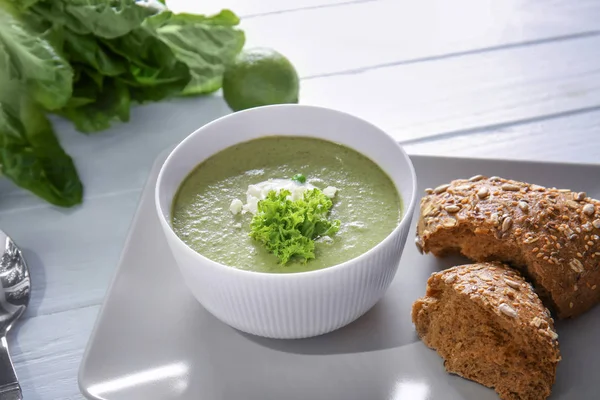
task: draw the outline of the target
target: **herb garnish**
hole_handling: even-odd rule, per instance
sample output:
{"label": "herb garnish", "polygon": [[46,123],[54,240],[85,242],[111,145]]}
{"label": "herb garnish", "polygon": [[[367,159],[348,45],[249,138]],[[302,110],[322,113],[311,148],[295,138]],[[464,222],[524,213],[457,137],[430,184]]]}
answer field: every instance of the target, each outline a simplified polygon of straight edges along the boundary
{"label": "herb garnish", "polygon": [[251,222],[251,237],[260,242],[272,253],[277,256],[281,264],[285,264],[293,258],[303,259],[305,263],[309,260],[315,258],[315,245],[314,240],[324,236],[332,236],[340,229],[340,220],[329,221],[327,217],[333,205],[332,201],[318,189],[304,191],[303,198],[293,201],[287,198],[292,194],[287,190],[270,191],[265,199],[258,202],[258,210]]}
{"label": "herb garnish", "polygon": [[297,174],[293,176],[292,180],[302,184],[306,182],[306,177],[302,174]]}

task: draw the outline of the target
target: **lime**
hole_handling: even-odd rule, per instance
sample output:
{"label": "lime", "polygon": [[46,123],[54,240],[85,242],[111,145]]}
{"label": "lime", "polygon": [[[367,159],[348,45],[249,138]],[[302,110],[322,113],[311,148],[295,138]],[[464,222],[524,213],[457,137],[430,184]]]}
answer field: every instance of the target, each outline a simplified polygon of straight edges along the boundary
{"label": "lime", "polygon": [[223,79],[223,94],[226,101],[232,110],[236,111],[254,107],[272,104],[298,103],[299,79],[295,69],[289,60],[281,54],[271,49],[258,48],[244,51],[240,53],[234,62],[226,69]]}

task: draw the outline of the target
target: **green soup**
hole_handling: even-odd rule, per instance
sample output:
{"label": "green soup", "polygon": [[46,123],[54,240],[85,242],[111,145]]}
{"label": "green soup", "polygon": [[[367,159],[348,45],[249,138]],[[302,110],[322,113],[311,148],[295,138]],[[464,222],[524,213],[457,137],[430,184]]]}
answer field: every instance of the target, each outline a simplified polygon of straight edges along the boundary
{"label": "green soup", "polygon": [[[219,152],[196,167],[184,181],[175,196],[172,213],[174,231],[190,247],[211,260],[240,269],[273,273],[310,271],[324,268],[345,262],[362,254],[374,247],[395,229],[401,218],[402,210],[401,199],[391,179],[370,159],[347,147],[320,139],[297,137],[273,136],[254,140],[236,145]],[[239,199],[245,202],[248,185],[272,179],[289,179],[299,173],[306,175],[307,182],[322,190],[330,185],[338,188],[329,217],[341,221],[341,228],[329,241],[316,240],[315,258],[307,262],[292,261],[284,265],[279,264],[277,258],[249,236],[252,213],[233,215],[229,208],[232,200]]]}

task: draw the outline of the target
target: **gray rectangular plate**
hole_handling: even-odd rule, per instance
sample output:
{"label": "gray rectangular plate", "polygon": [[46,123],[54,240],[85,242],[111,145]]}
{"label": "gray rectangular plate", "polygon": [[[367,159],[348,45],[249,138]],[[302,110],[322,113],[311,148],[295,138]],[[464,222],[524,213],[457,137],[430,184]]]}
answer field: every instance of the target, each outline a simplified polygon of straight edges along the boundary
{"label": "gray rectangular plate", "polygon": [[[352,324],[335,332],[316,338],[292,341],[270,340],[243,334],[219,322],[200,306],[185,288],[155,216],[153,189],[163,156],[156,162],[142,197],[117,271],[101,311],[81,366],[79,380],[81,390],[89,399],[124,400],[180,399],[211,400],[223,399],[280,400],[353,400],[498,399],[493,391],[445,372],[441,359],[418,340],[411,322],[410,311],[412,302],[424,293],[427,278],[434,271],[466,262],[460,258],[440,260],[419,254],[412,242],[413,232],[406,246],[397,275],[385,297],[367,314]],[[584,191],[595,198],[600,198],[600,166],[592,166],[412,156],[421,190],[457,179],[479,174],[500,176],[545,185]],[[600,369],[600,306],[575,320],[558,322],[558,329],[563,360],[560,365],[552,399],[596,399],[600,385],[596,377]]]}

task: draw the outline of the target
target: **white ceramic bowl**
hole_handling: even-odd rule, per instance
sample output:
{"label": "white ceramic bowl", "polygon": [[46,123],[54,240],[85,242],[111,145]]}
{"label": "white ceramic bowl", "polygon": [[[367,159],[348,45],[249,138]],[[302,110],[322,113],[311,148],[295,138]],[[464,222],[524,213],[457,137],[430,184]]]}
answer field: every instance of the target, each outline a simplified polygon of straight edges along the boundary
{"label": "white ceramic bowl", "polygon": [[[171,250],[187,285],[195,297],[209,312],[225,323],[244,332],[271,338],[304,338],[327,333],[350,323],[365,313],[381,299],[395,275],[410,226],[416,200],[416,178],[411,161],[399,145],[382,130],[354,116],[328,109],[298,105],[278,105],[252,109],[228,115],[203,126],[190,135],[173,150],[163,165],[158,178],[155,195],[158,215]],[[173,231],[170,224],[172,200],[183,179],[201,162],[225,148],[267,135],[285,135],[315,137],[339,143],[356,150],[372,159],[391,177],[403,199],[403,216],[399,225],[389,236],[371,250],[354,259],[325,269],[308,272],[284,274],[263,273],[240,270],[213,261],[192,250]]]}

